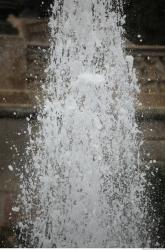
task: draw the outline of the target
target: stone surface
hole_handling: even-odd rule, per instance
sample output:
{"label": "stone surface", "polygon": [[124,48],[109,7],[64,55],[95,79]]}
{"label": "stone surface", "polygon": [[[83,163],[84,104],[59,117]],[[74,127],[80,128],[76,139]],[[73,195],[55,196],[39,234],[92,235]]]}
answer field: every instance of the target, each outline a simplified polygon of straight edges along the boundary
{"label": "stone surface", "polygon": [[165,162],[165,59],[165,46],[145,46],[129,45],[127,49],[134,57],[134,65],[136,69],[138,79],[141,90],[141,92],[139,95],[139,101],[141,102],[141,106],[138,109],[142,111],[139,114],[141,121],[140,125],[144,134],[144,138],[145,142],[144,144],[145,152],[145,159],[148,161],[157,160],[157,162],[161,163]]}
{"label": "stone surface", "polygon": [[6,36],[0,36],[0,51],[1,55],[0,60],[0,107],[6,105],[4,106],[12,107],[13,105],[18,106],[23,105],[30,106],[33,102],[31,91],[26,80],[27,67],[26,50],[26,46],[23,39],[18,36],[10,36],[4,35]]}
{"label": "stone surface", "polygon": [[49,35],[48,34],[48,21],[43,19],[29,18],[17,18],[17,17],[13,15],[9,15],[8,20],[8,21],[12,26],[18,30],[20,36],[24,41],[26,44],[30,45],[43,46],[47,46],[48,44]]}
{"label": "stone surface", "polygon": [[27,67],[25,55],[26,52],[25,49],[24,41],[17,36],[0,36],[0,55],[1,53],[0,62],[0,88],[3,89],[11,89],[9,88],[18,89],[25,89],[25,81],[26,69]]}
{"label": "stone surface", "polygon": [[144,142],[145,154],[145,159],[149,161],[149,162],[154,160],[162,162],[165,162],[165,140],[163,139],[161,139],[156,140],[147,140]]}
{"label": "stone surface", "polygon": [[[12,204],[14,207],[14,199],[18,190],[18,180],[16,174],[17,173],[16,168],[21,169],[24,165],[25,160],[24,155],[27,142],[28,144],[27,129],[27,123],[26,119],[13,119],[1,118],[0,121],[1,126],[0,127],[0,150],[1,154],[0,161],[0,226],[6,226],[10,224],[9,218],[9,214],[11,211]],[[17,149],[18,151],[20,153],[17,153]]]}
{"label": "stone surface", "polygon": [[128,47],[128,51],[133,55],[135,60],[134,64],[137,72],[137,76],[141,89],[141,93],[139,97],[139,98],[142,103],[144,107],[164,107],[165,105],[165,46],[139,46],[131,45]]}
{"label": "stone surface", "polygon": [[140,126],[143,131],[144,135],[144,138],[149,140],[165,140],[165,123],[162,119],[162,121],[149,121],[145,122],[143,121]]}

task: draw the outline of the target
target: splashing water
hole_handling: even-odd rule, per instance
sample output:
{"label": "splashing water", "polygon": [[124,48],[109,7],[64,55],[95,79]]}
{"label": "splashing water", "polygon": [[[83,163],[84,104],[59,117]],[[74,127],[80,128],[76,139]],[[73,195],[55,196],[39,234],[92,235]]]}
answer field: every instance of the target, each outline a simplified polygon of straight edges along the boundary
{"label": "splashing water", "polygon": [[59,0],[54,3],[52,16],[49,23],[51,34],[50,63],[47,69],[47,81],[44,88],[44,103],[40,113],[37,118],[40,125],[38,133],[33,139],[30,124],[28,129],[31,136],[30,145],[26,152],[31,158],[25,167],[28,174],[24,177],[22,187],[22,201],[25,213],[24,221],[21,225],[22,230],[26,230],[32,246],[48,247],[139,247],[148,245],[148,235],[146,229],[146,206],[144,202],[145,178],[140,166],[139,150],[141,146],[140,135],[135,119],[135,107],[138,88],[134,70],[132,57],[125,55],[124,50],[122,21],[121,15],[113,10],[112,1],[82,0]]}

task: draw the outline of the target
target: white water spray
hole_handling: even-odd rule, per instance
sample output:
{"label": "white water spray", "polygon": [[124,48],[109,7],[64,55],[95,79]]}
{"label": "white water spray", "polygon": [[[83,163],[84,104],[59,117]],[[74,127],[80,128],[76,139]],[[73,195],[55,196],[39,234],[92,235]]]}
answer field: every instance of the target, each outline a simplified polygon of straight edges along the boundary
{"label": "white water spray", "polygon": [[25,167],[28,174],[23,178],[22,191],[22,201],[25,212],[25,220],[21,227],[27,231],[31,244],[41,247],[136,247],[147,246],[147,241],[145,203],[142,207],[145,179],[140,167],[139,151],[141,146],[139,138],[139,131],[135,119],[135,107],[138,88],[133,65],[133,60],[131,56],[126,56],[124,52],[122,21],[120,14],[113,11],[112,1],[100,0],[64,0],[63,2],[58,0],[54,4],[52,16],[49,23],[51,34],[50,63],[47,70],[47,81],[44,88],[44,104],[38,117],[40,127],[37,135],[32,140],[31,125],[29,129],[31,140],[27,153],[31,158]]}

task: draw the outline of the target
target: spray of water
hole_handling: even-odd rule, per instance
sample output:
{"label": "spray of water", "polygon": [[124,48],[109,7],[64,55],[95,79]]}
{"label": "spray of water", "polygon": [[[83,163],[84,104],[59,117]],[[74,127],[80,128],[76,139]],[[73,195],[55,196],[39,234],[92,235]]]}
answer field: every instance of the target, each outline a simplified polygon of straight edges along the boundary
{"label": "spray of water", "polygon": [[146,229],[146,203],[144,203],[144,192],[145,176],[141,169],[139,153],[141,145],[140,134],[135,119],[136,95],[138,91],[138,87],[133,66],[133,57],[125,55],[122,24],[124,19],[113,8],[112,1],[102,0],[66,0],[62,1],[56,0],[52,9],[53,13],[49,23],[51,34],[50,59],[47,71],[47,80],[43,88],[44,97],[42,109],[37,119],[39,124],[37,135],[33,136],[31,124],[29,127],[30,143],[26,153],[31,157],[25,167],[27,173],[23,178],[21,187],[22,191],[21,199],[24,209],[24,221],[18,225],[26,232],[25,239],[29,238],[32,246],[47,247],[133,247],[148,246],[148,235]]}

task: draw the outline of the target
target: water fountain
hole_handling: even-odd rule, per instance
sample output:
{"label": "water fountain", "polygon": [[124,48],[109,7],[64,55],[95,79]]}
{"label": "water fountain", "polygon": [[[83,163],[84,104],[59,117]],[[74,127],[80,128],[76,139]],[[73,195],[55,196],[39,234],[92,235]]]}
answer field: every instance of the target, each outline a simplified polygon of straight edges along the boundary
{"label": "water fountain", "polygon": [[145,175],[141,167],[140,151],[142,144],[141,135],[135,119],[136,95],[139,90],[133,66],[133,58],[125,54],[122,24],[124,19],[119,11],[122,7],[120,2],[115,10],[112,1],[100,0],[87,0],[83,1],[73,0],[57,0],[54,4],[49,24],[51,35],[50,60],[47,70],[47,80],[43,88],[44,99],[38,118],[39,129],[35,137],[32,132],[32,126],[29,125],[30,144],[27,148],[27,163],[24,167],[26,174],[21,176],[21,200],[24,219],[19,225],[27,242],[31,242],[31,246],[48,247],[146,247],[150,245],[150,238],[146,228],[147,214],[146,210],[147,202],[145,198]]}

